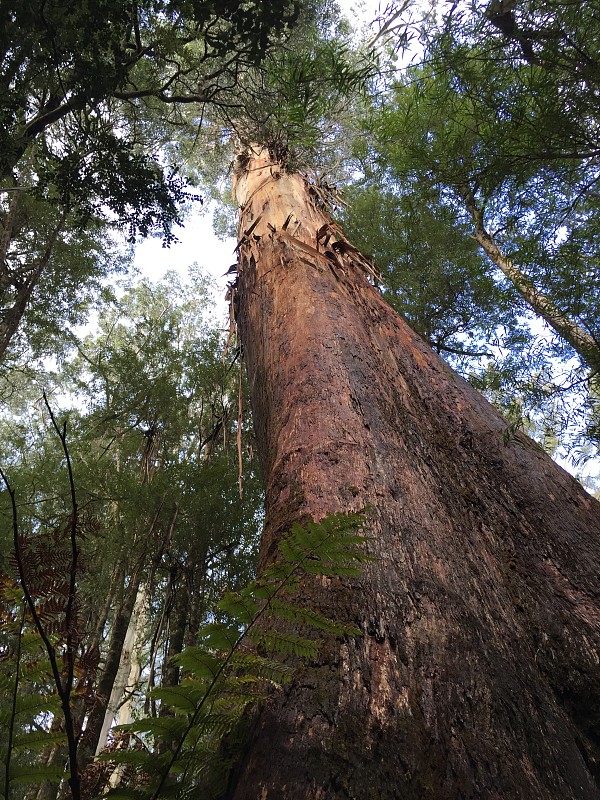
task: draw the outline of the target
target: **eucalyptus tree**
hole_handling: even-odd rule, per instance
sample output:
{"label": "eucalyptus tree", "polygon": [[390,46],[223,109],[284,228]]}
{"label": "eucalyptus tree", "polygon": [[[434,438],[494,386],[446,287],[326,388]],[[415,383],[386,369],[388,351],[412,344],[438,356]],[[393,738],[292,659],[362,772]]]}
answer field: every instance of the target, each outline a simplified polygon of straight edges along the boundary
{"label": "eucalyptus tree", "polygon": [[[454,207],[456,216],[470,222],[472,235],[492,263],[504,274],[523,300],[594,370],[599,357],[595,327],[597,298],[593,290],[593,270],[589,257],[595,238],[594,217],[595,197],[588,190],[595,166],[543,158],[542,153],[521,154],[521,160],[516,162],[513,151],[520,145],[521,117],[536,114],[521,89],[512,109],[499,108],[497,120],[490,117],[490,108],[479,102],[473,86],[476,80],[473,69],[463,93],[452,76],[427,66],[412,68],[406,80],[399,83],[389,104],[382,111],[374,144],[399,180],[418,179],[442,192],[442,200]],[[513,87],[510,77],[503,76],[500,91],[509,92]],[[482,69],[476,79],[486,86],[493,78]],[[571,272],[571,282],[565,286],[565,272]]]}
{"label": "eucalyptus tree", "polygon": [[257,101],[265,86],[249,71],[248,117],[240,110],[226,121],[238,136],[233,188],[240,213],[237,278],[232,285],[232,304],[244,351],[265,495],[265,523],[260,556],[261,570],[277,558],[279,540],[295,523],[341,511],[366,509],[369,560],[361,575],[305,576],[295,590],[302,602],[363,632],[359,639],[339,631],[281,691],[272,693],[247,719],[248,736],[226,795],[232,798],[397,797],[417,798],[527,796],[543,798],[598,798],[597,702],[591,688],[598,684],[599,506],[522,433],[506,439],[506,422],[422,342],[378,294],[372,265],[346,238],[325,209],[331,188],[308,177],[310,148],[317,149],[319,125],[342,96],[348,81],[312,81],[309,66],[319,42],[314,35],[299,58],[289,50],[290,100],[302,112],[311,134],[309,149],[276,122],[290,116],[285,104],[266,94],[263,115]]}
{"label": "eucalyptus tree", "polygon": [[435,188],[400,183],[397,178],[372,167],[360,182],[345,192],[346,205],[342,217],[344,228],[361,250],[371,256],[380,273],[382,292],[388,301],[429,344],[465,374],[476,370],[477,361],[492,353],[490,343],[498,338],[498,330],[501,326],[515,333],[518,329],[517,313],[511,293],[494,279],[493,271],[480,256],[477,245],[469,235],[471,229]]}
{"label": "eucalyptus tree", "polygon": [[[454,4],[428,19],[421,31],[422,58],[393,81],[388,93],[375,98],[360,154],[366,168],[366,191],[357,192],[358,212],[347,216],[363,245],[377,254],[384,278],[411,321],[424,314],[441,325],[429,340],[444,353],[442,337],[449,329],[440,313],[422,310],[412,276],[414,271],[428,280],[434,308],[450,315],[470,297],[472,325],[461,325],[449,347],[469,350],[468,342],[475,336],[479,358],[447,357],[491,396],[501,384],[537,425],[542,438],[552,428],[575,459],[598,438],[597,380],[600,352],[598,345],[597,200],[598,159],[593,141],[597,118],[597,16],[592,2],[580,6],[551,2]],[[426,240],[434,249],[427,269],[422,268],[415,251],[399,259],[386,210],[408,208],[393,225],[410,236],[411,218],[437,219],[428,225]],[[449,275],[463,275],[463,299],[454,304]],[[455,241],[456,257],[448,260],[446,244]],[[523,320],[539,318],[529,335]],[[412,289],[399,289],[407,277]],[[477,274],[478,292],[470,291]],[[421,319],[416,326],[429,335]]]}
{"label": "eucalyptus tree", "polygon": [[[256,710],[227,798],[399,797],[436,798],[523,796],[542,798],[597,798],[596,705],[589,692],[599,679],[596,658],[600,514],[597,502],[518,430],[507,437],[507,423],[474,389],[462,381],[392,310],[373,285],[377,272],[347,239],[325,209],[331,189],[311,177],[307,155],[276,117],[289,115],[283,103],[256,123],[256,115],[235,120],[239,140],[234,170],[234,195],[239,209],[238,274],[231,292],[248,375],[258,452],[265,485],[265,522],[259,563],[262,570],[277,557],[279,539],[295,523],[337,512],[367,508],[368,561],[360,577],[305,580],[301,601],[362,631],[360,639],[342,635],[328,641],[307,669],[299,667],[291,682]],[[311,133],[336,103],[324,109],[325,81],[302,84],[302,71],[292,71],[291,107],[299,103]]]}
{"label": "eucalyptus tree", "polygon": [[370,263],[346,240],[302,175],[287,172],[284,164],[266,146],[238,161],[235,193],[241,209],[237,316],[248,372],[258,449],[266,485],[266,517],[260,563],[269,563],[281,533],[300,518],[368,506],[368,552],[372,558],[360,579],[311,583],[302,592],[317,608],[361,629],[363,638],[332,642],[312,665],[262,709],[248,743],[231,797],[371,797],[446,797],[523,795],[547,798],[599,797],[593,766],[597,757],[589,689],[598,679],[594,660],[596,629],[588,614],[573,615],[568,586],[578,585],[587,608],[594,605],[600,523],[599,504],[522,433],[506,439],[506,421],[421,341],[382,299],[368,279]]}

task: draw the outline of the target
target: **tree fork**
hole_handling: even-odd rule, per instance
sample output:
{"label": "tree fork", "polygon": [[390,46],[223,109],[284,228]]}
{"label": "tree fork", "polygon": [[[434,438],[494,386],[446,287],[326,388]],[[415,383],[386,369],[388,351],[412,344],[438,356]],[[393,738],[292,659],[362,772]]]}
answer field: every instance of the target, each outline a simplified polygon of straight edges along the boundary
{"label": "tree fork", "polygon": [[266,517],[260,563],[268,563],[280,534],[300,519],[370,506],[371,561],[357,580],[323,580],[310,588],[310,603],[362,629],[364,637],[327,644],[314,663],[261,710],[229,795],[233,800],[327,798],[445,800],[521,797],[530,800],[598,800],[600,689],[600,505],[524,434],[504,443],[506,423],[487,401],[450,369],[384,301],[365,275],[366,263],[333,224],[317,194],[300,174],[290,174],[264,149],[257,148],[238,159],[234,191],[241,208],[237,316],[247,367],[259,454],[266,486]]}

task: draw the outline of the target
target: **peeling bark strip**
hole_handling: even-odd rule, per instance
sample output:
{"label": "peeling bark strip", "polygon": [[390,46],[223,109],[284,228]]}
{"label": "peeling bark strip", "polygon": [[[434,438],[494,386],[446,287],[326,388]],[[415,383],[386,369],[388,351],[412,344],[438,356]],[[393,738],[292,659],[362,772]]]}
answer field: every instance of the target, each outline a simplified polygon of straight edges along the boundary
{"label": "peeling bark strip", "polygon": [[[323,581],[305,589],[313,605],[364,630],[364,638],[329,642],[314,663],[261,710],[229,798],[236,800],[314,800],[326,798],[401,800],[598,800],[600,757],[600,505],[524,435],[504,446],[505,422],[490,405],[425,345],[370,286],[357,252],[318,241],[323,225],[334,231],[329,241],[343,241],[301,175],[289,175],[262,150],[239,163],[235,192],[241,207],[240,232],[256,226],[240,245],[238,325],[244,346],[260,457],[266,482],[266,524],[260,559],[266,564],[279,535],[300,518],[372,506],[368,532],[376,538],[369,545],[374,557],[359,579]],[[289,215],[288,235],[280,233]]]}

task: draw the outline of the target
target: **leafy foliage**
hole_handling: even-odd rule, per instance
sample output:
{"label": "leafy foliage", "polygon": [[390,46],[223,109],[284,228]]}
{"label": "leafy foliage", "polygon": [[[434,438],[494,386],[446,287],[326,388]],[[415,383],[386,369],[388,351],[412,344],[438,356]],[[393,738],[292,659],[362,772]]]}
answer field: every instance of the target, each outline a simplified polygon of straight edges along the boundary
{"label": "leafy foliage", "polygon": [[[51,685],[51,669],[41,638],[37,632],[24,630],[24,613],[21,590],[10,579],[4,578],[0,587],[0,697],[3,701],[0,705],[0,757],[5,768],[0,779],[1,795],[9,798],[9,786],[15,783],[43,782],[53,777],[45,768],[31,765],[39,758],[39,753],[44,747],[64,744],[67,740],[63,731],[48,732],[37,722],[60,713],[60,702]],[[65,769],[60,766],[60,778]]]}
{"label": "leafy foliage", "polygon": [[[181,105],[194,104],[196,111],[228,103],[227,95],[240,70],[254,68],[297,19],[299,0],[275,4],[260,0],[249,3],[227,0],[143,2],[126,5],[117,0],[73,4],[62,0],[11,3],[1,0],[3,68],[0,83],[0,355],[4,354],[29,311],[36,293],[43,304],[60,296],[59,308],[48,306],[54,326],[69,321],[87,283],[107,275],[111,252],[101,245],[115,225],[132,242],[137,236],[160,235],[166,246],[176,239],[173,230],[181,222],[184,204],[198,197],[187,190],[187,180],[179,174],[180,160],[164,146],[172,139],[173,126],[182,125]],[[86,256],[73,259],[79,239],[90,240],[101,254],[91,270]],[[57,249],[70,251],[67,264]],[[40,234],[49,219],[49,233]],[[45,314],[39,313],[36,320],[38,326]]]}
{"label": "leafy foliage", "polygon": [[[347,217],[351,231],[375,257],[385,279],[388,298],[452,364],[505,407],[515,399],[532,431],[548,441],[555,437],[576,458],[586,450],[598,422],[593,383],[600,351],[597,262],[597,153],[589,135],[598,113],[592,101],[598,80],[597,57],[598,21],[588,3],[580,16],[575,5],[552,0],[518,3],[455,3],[427,16],[418,30],[422,57],[396,76],[386,93],[377,95],[365,123],[365,136],[355,149],[364,173],[363,188],[355,192]],[[474,240],[491,242],[493,248],[478,252]]]}
{"label": "leafy foliage", "polygon": [[[475,358],[492,352],[491,344],[500,325],[517,327],[513,298],[494,278],[490,267],[479,254],[464,220],[435,190],[413,189],[408,180],[404,183],[389,178],[377,187],[369,183],[345,193],[349,204],[343,215],[344,226],[350,238],[362,251],[371,255],[380,269],[383,279],[383,292],[388,301],[431,346],[458,364],[461,354],[476,353]],[[474,362],[470,357],[463,365]]]}
{"label": "leafy foliage", "polygon": [[[330,182],[347,175],[345,144],[348,130],[353,124],[357,105],[379,68],[376,54],[372,49],[353,46],[349,24],[340,17],[335,2],[303,2],[296,24],[284,43],[270,50],[261,64],[239,72],[236,83],[230,87],[229,102],[208,115],[203,129],[197,130],[196,117],[187,116],[187,128],[179,129],[177,149],[180,154],[186,154],[187,168],[206,194],[226,205],[230,194],[229,172],[232,160],[248,147],[257,144],[267,147],[286,169],[308,171],[315,177],[328,175]],[[222,210],[217,229],[232,228],[230,220],[224,223]]]}
{"label": "leafy foliage", "polygon": [[[291,679],[294,659],[310,659],[316,656],[320,644],[313,632],[339,636],[357,636],[360,632],[300,604],[298,594],[304,581],[316,576],[339,577],[360,574],[360,563],[367,559],[361,547],[367,538],[357,532],[364,522],[363,514],[338,514],[328,516],[319,522],[309,521],[304,527],[297,524],[281,539],[278,559],[264,570],[260,576],[238,591],[226,593],[215,608],[215,620],[201,628],[198,645],[184,650],[175,660],[186,676],[178,686],[154,689],[153,696],[174,715],[141,719],[121,729],[143,742],[143,748],[107,753],[103,758],[112,762],[136,767],[141,774],[135,797],[186,796],[192,790],[207,798],[220,797],[226,777],[235,757],[234,742],[240,734],[240,724],[249,708]],[[115,789],[110,797],[132,797],[131,790]]]}
{"label": "leafy foliage", "polygon": [[[78,352],[50,375],[39,365],[36,382],[28,381],[20,392],[16,375],[5,385],[7,402],[1,421],[0,459],[15,491],[24,573],[38,616],[56,654],[58,675],[64,675],[69,632],[74,678],[71,706],[75,736],[86,720],[86,732],[78,741],[78,761],[86,791],[93,782],[85,767],[94,754],[93,730],[99,735],[117,668],[124,658],[123,643],[139,586],[148,599],[140,612],[147,623],[136,646],[150,686],[165,682],[173,672],[165,660],[196,640],[196,631],[224,589],[245,583],[253,568],[262,494],[256,472],[246,464],[243,501],[238,496],[236,478],[237,373],[223,359],[223,342],[218,330],[206,321],[207,283],[196,271],[192,288],[172,276],[159,285],[143,284],[125,291],[118,306],[110,301],[100,314],[99,331],[78,342]],[[21,747],[21,734],[35,730],[40,761],[53,769],[40,774],[40,780],[57,782],[43,791],[56,794],[65,775],[63,707],[56,707],[56,676],[42,658],[38,673],[24,669],[19,682],[19,697],[52,698],[50,705],[19,709],[10,762],[23,767],[22,781],[38,755]],[[7,678],[0,691],[0,708],[10,716],[16,634],[22,594],[11,582],[16,570],[10,559],[11,502],[6,491],[0,493],[1,529],[0,570],[12,592],[1,627],[10,641],[6,653]],[[49,430],[48,410],[40,399],[41,385],[47,387],[60,422],[68,418],[69,448],[78,497],[76,592],[71,606],[69,631],[65,632],[66,604],[71,596],[71,503],[64,468],[64,454]],[[32,635],[31,618],[25,617],[22,640]],[[139,693],[138,677],[128,691]]]}

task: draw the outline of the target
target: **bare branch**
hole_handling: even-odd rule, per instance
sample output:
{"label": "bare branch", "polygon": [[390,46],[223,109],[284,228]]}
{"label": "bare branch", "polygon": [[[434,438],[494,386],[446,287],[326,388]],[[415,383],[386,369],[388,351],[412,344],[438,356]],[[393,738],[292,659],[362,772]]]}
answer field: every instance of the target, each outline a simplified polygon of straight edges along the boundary
{"label": "bare branch", "polygon": [[23,601],[22,606],[20,623],[17,638],[17,645],[15,669],[15,675],[12,699],[8,733],[7,749],[5,767],[5,800],[9,800],[10,792],[10,767],[12,752],[18,694],[20,673],[21,655],[21,649],[26,606]]}

